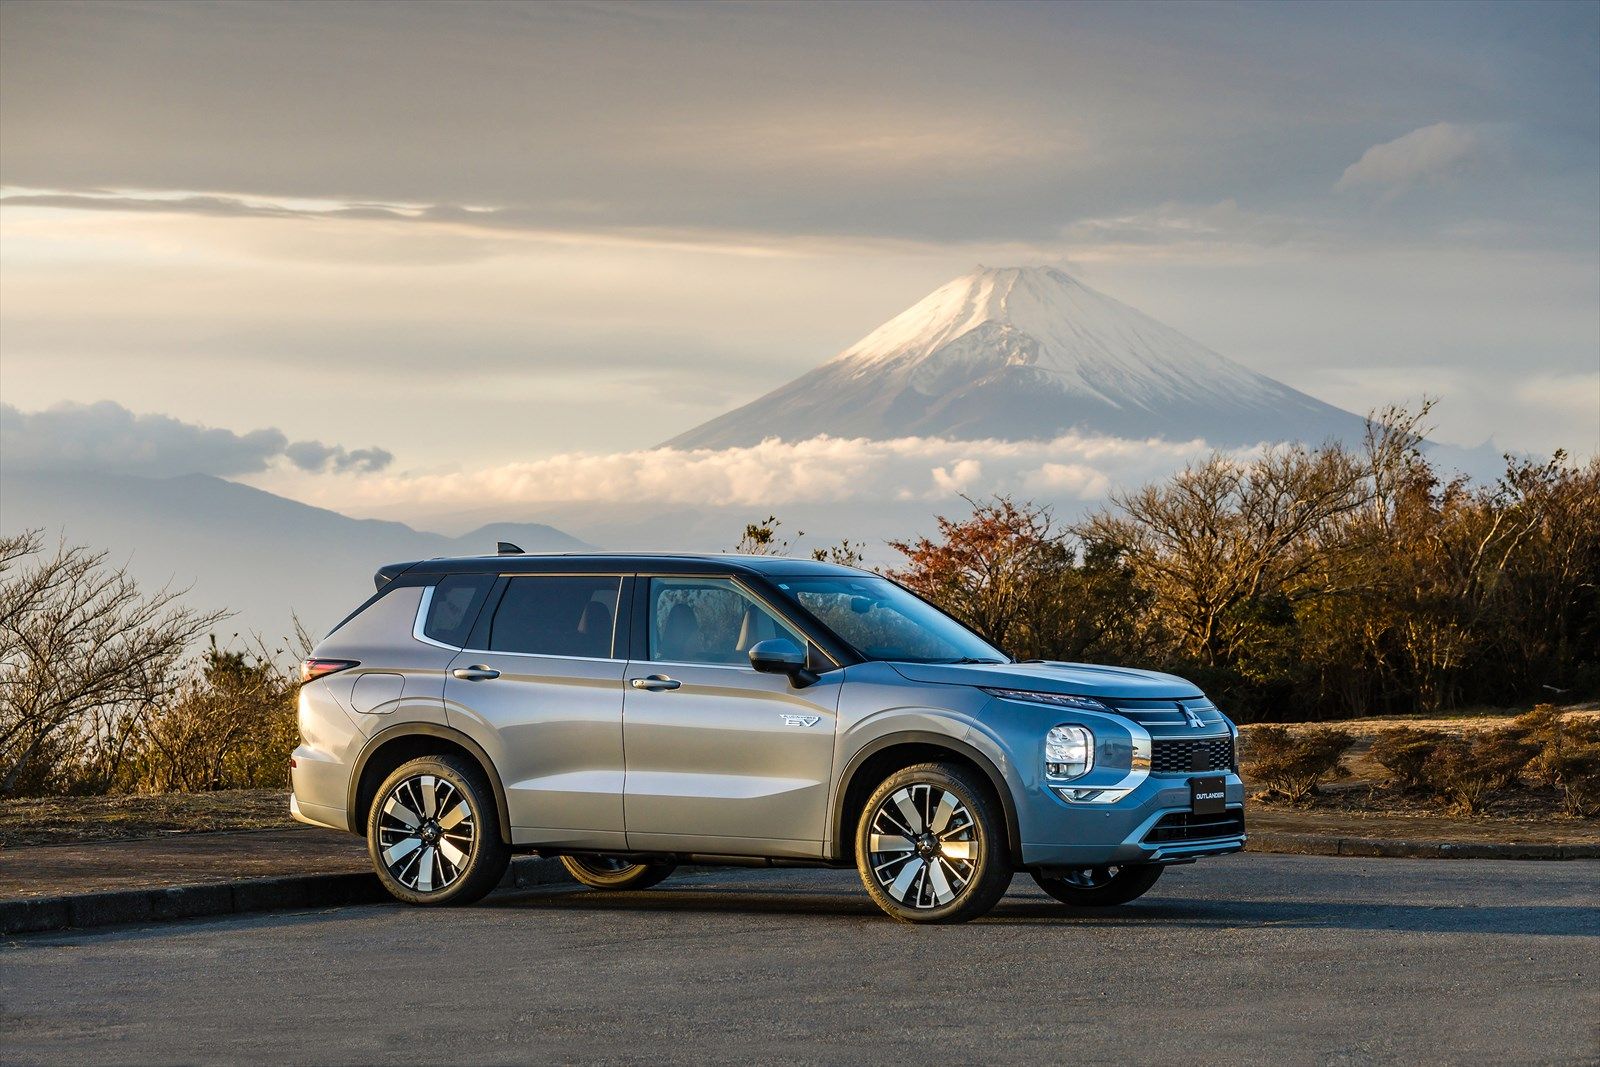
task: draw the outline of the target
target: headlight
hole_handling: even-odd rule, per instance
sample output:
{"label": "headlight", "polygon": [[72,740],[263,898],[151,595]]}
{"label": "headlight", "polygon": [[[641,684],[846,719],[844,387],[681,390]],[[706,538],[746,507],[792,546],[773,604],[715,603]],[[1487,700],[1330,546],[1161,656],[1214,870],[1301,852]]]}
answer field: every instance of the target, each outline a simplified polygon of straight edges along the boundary
{"label": "headlight", "polygon": [[984,692],[999,698],[1060,706],[1101,713],[1114,714],[1109,706],[1092,697],[1070,695],[1022,690],[982,687]]}
{"label": "headlight", "polygon": [[1054,779],[1075,779],[1085,774],[1093,767],[1094,735],[1084,727],[1072,725],[1059,725],[1049,730],[1045,742],[1045,760],[1047,777]]}

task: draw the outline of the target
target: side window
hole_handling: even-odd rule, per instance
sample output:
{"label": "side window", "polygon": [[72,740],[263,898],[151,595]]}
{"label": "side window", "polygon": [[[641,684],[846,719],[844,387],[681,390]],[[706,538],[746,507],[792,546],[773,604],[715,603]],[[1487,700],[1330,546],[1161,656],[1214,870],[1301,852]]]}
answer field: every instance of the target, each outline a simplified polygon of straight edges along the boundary
{"label": "side window", "polygon": [[654,578],[650,579],[650,656],[653,661],[747,665],[749,648],[762,640],[785,637],[802,649],[807,647],[805,638],[729,579]]}
{"label": "side window", "polygon": [[568,657],[611,658],[621,577],[610,576],[529,575],[510,578],[490,625],[488,650]]}
{"label": "side window", "polygon": [[458,648],[466,644],[471,628],[496,577],[492,574],[458,574],[445,576],[434,587],[423,631],[424,635],[435,641]]}

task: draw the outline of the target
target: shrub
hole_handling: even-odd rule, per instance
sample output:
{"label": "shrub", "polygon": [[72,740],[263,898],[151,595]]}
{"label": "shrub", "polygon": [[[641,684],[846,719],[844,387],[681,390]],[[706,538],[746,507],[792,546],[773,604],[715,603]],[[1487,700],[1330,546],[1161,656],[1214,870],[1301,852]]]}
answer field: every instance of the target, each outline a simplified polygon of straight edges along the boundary
{"label": "shrub", "polygon": [[240,788],[281,788],[287,784],[287,761],[297,739],[296,680],[278,668],[269,652],[262,648],[241,652],[218,649],[213,638],[199,674],[186,682],[175,698],[150,709],[132,741],[126,784],[139,792],[195,792]]}
{"label": "shrub", "polygon": [[1404,790],[1414,790],[1424,786],[1424,767],[1427,760],[1446,737],[1442,732],[1405,727],[1397,727],[1382,731],[1373,742],[1370,752],[1373,759],[1390,772],[1394,784]]}
{"label": "shrub", "polygon": [[1566,745],[1554,763],[1553,769],[1557,786],[1561,789],[1565,809],[1570,814],[1584,816],[1600,814],[1600,740]]}
{"label": "shrub", "polygon": [[1331,774],[1343,773],[1341,758],[1353,741],[1352,735],[1342,730],[1323,728],[1294,732],[1276,724],[1251,727],[1245,734],[1244,760],[1250,775],[1290,801],[1297,802],[1317,793],[1319,783]]}
{"label": "shrub", "polygon": [[1550,705],[1542,704],[1514,720],[1511,729],[1524,731],[1528,739],[1539,746],[1539,750],[1526,767],[1534,779],[1544,784],[1560,787],[1576,773],[1573,769],[1578,764],[1569,764],[1568,757],[1587,745],[1600,743],[1600,718],[1578,717],[1565,718]]}
{"label": "shrub", "polygon": [[1492,797],[1514,784],[1522,770],[1539,751],[1539,745],[1520,730],[1513,727],[1479,733],[1470,739],[1448,738],[1438,743],[1422,764],[1422,778],[1427,787],[1437,795],[1452,802],[1453,807],[1466,814],[1480,813]]}
{"label": "shrub", "polygon": [[1541,753],[1540,759],[1548,763],[1550,781],[1560,789],[1566,811],[1574,815],[1587,816],[1600,814],[1600,718],[1568,719],[1562,723],[1553,754]]}

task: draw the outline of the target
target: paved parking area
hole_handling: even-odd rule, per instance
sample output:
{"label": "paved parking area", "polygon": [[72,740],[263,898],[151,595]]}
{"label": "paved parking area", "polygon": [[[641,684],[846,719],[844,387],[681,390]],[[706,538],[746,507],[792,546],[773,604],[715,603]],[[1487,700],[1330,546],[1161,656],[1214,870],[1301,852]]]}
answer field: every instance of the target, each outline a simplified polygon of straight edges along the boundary
{"label": "paved parking area", "polygon": [[446,913],[386,905],[272,914],[83,933],[12,937],[0,951],[0,1062],[263,1062],[747,1061],[756,1059],[819,1062],[1339,1063],[1398,1062],[1592,1063],[1600,1061],[1600,863],[1354,859],[1247,854],[1171,871],[1145,900],[1121,909],[1078,913],[1050,901],[1023,876],[989,919],[963,927],[916,928],[893,924],[874,911],[850,872],[732,871],[694,874],[641,894],[602,894],[565,886],[500,897],[474,908]]}

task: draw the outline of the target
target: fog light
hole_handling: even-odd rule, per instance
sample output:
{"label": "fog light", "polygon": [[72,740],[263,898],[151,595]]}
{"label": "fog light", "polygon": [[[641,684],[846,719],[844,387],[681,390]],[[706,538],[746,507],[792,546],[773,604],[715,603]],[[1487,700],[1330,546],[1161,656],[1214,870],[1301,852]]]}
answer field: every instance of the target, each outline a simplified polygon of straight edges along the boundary
{"label": "fog light", "polygon": [[1045,760],[1047,777],[1054,779],[1074,779],[1086,774],[1093,766],[1094,739],[1092,733],[1084,727],[1071,725],[1059,725],[1049,730],[1045,743]]}

